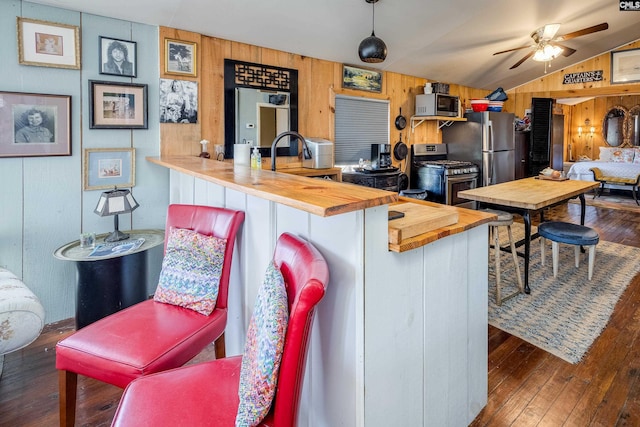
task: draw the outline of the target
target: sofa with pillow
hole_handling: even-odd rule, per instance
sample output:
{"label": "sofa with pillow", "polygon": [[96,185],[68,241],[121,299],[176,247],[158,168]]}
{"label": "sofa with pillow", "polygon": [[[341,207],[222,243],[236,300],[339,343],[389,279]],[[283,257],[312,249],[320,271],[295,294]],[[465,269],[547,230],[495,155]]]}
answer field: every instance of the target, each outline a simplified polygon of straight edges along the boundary
{"label": "sofa with pillow", "polygon": [[[593,173],[590,169],[596,167],[606,176],[616,177],[626,179],[636,179],[640,173],[640,147],[629,147],[625,148],[611,147],[600,147],[600,155],[598,160],[592,161],[578,161],[572,165],[568,172],[567,176],[571,179],[577,180],[594,181],[594,177]],[[606,188],[611,188],[629,190],[630,187],[622,185],[606,184]]]}

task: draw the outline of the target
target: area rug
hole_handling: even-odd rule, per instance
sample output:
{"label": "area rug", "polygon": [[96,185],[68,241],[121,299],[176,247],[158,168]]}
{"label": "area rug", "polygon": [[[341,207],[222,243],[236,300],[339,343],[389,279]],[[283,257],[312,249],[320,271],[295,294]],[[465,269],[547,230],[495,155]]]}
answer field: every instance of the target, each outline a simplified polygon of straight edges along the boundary
{"label": "area rug", "polygon": [[[586,194],[585,197],[586,205],[591,206],[605,208],[609,209],[624,210],[640,212],[640,207],[633,199],[631,191],[618,190],[610,192],[606,190],[602,195],[594,199],[592,193]],[[579,204],[579,199],[572,199],[568,202]]]}
{"label": "area rug", "polygon": [[[541,266],[540,240],[536,239],[531,243],[531,250],[529,282],[531,294],[519,294],[497,306],[495,302],[495,279],[493,255],[492,250],[489,267],[489,323],[573,364],[579,362],[606,325],[620,296],[640,269],[640,248],[633,247],[602,241],[597,245],[593,280],[588,280],[588,264],[587,253],[581,254],[579,268],[574,266],[574,246],[560,244],[560,258],[557,278],[553,277],[551,253],[551,243],[547,241],[545,266]],[[501,258],[501,274],[503,286],[503,295],[508,295],[517,290],[514,265],[510,254],[503,252]],[[520,239],[524,233],[522,224],[513,224],[514,238]],[[501,242],[508,243],[505,232],[501,233]],[[524,265],[523,259],[519,257],[521,272]]]}

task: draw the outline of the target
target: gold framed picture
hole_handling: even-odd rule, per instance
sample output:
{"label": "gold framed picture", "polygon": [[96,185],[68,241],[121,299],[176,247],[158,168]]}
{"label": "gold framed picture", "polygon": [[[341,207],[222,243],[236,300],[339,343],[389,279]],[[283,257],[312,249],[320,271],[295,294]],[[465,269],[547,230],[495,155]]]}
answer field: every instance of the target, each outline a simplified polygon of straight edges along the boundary
{"label": "gold framed picture", "polygon": [[119,188],[130,188],[135,186],[135,149],[131,148],[97,148],[97,149],[84,149],[84,190],[112,189],[117,186]]}
{"label": "gold framed picture", "polygon": [[79,30],[78,26],[69,25],[18,17],[17,22],[19,63],[25,65],[39,66],[59,68],[81,69]]}
{"label": "gold framed picture", "polygon": [[165,73],[169,74],[196,77],[197,73],[197,44],[194,42],[181,41],[167,38],[165,41]]}

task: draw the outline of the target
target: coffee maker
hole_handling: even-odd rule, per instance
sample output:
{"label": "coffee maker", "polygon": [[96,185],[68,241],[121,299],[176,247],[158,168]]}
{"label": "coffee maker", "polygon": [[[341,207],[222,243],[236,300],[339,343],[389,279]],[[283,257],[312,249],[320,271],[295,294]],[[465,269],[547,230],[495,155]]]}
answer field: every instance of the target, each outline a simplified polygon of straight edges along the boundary
{"label": "coffee maker", "polygon": [[371,144],[371,156],[372,168],[377,169],[385,169],[391,167],[392,163],[391,156],[391,144]]}

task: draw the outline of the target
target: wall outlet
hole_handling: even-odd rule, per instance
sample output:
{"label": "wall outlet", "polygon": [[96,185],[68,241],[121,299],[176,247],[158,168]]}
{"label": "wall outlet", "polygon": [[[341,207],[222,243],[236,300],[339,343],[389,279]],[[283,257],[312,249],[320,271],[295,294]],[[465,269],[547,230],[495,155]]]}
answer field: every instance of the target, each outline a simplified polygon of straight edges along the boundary
{"label": "wall outlet", "polygon": [[246,127],[247,129],[251,129],[255,128],[255,124],[251,123],[246,123]]}

